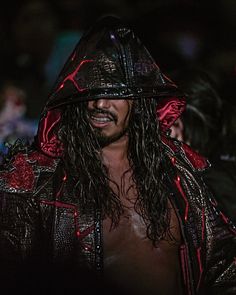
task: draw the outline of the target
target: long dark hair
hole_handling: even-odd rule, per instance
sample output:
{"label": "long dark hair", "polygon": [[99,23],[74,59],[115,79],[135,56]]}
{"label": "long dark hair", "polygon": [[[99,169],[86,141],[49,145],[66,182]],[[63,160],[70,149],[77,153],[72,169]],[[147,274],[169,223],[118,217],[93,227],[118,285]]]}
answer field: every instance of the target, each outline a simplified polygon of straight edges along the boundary
{"label": "long dark hair", "polygon": [[[129,141],[128,150],[128,157],[132,173],[132,177],[137,189],[137,199],[135,205],[135,209],[142,217],[147,226],[147,237],[151,239],[155,245],[166,234],[170,220],[167,203],[167,190],[164,184],[165,171],[162,166],[162,151],[159,130],[159,126],[156,114],[156,99],[141,99],[134,101],[131,112],[128,130]],[[123,210],[119,197],[109,186],[108,171],[101,161],[100,156],[100,146],[87,120],[87,102],[67,105],[63,114],[61,128],[59,133],[65,147],[65,155],[64,159],[67,172],[75,179],[75,192],[79,197],[82,210],[86,210],[90,204],[97,206],[101,211],[103,217],[107,216],[110,217],[114,226],[118,223]]]}

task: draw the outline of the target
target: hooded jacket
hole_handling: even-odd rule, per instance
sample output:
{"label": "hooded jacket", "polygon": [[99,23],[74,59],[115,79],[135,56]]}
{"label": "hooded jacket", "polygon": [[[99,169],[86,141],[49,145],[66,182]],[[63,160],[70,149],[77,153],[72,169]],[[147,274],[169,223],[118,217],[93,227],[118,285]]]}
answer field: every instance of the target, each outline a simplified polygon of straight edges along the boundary
{"label": "hooded jacket", "polygon": [[[86,265],[90,270],[103,271],[103,251],[100,213],[95,207],[86,215],[80,212],[78,197],[73,196],[71,180],[67,176],[63,162],[63,144],[58,140],[57,131],[64,106],[69,103],[109,97],[111,99],[138,99],[142,96],[147,99],[154,97],[158,100],[157,115],[159,119],[162,136],[163,155],[169,171],[168,185],[172,192],[170,198],[178,215],[183,241],[179,251],[180,262],[182,273],[184,294],[204,294],[208,292],[215,294],[236,294],[236,246],[235,227],[217,208],[215,202],[201,178],[201,172],[208,168],[209,162],[186,145],[168,137],[166,131],[178,117],[185,107],[184,97],[175,84],[162,73],[148,51],[130,28],[114,17],[108,17],[101,20],[87,32],[78,44],[59,75],[42,115],[34,145],[29,147],[19,147],[9,155],[1,169],[0,176],[0,265],[4,274],[3,265],[11,273],[16,274],[13,270],[26,265],[28,269],[33,270],[40,267],[40,279],[43,272],[43,281],[57,281],[58,277],[51,276],[51,263],[60,267],[80,269],[81,265]],[[76,279],[78,290],[83,288],[83,270]],[[92,285],[93,276],[89,273]]]}

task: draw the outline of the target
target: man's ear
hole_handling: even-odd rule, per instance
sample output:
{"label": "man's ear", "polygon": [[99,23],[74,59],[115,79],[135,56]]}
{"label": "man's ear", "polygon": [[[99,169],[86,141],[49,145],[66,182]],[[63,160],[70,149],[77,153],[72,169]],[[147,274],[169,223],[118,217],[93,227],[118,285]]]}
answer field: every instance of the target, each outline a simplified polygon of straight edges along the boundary
{"label": "man's ear", "polygon": [[184,127],[183,123],[181,119],[182,118],[178,118],[170,128],[171,131],[170,135],[171,137],[176,139],[180,141],[184,141],[183,135]]}

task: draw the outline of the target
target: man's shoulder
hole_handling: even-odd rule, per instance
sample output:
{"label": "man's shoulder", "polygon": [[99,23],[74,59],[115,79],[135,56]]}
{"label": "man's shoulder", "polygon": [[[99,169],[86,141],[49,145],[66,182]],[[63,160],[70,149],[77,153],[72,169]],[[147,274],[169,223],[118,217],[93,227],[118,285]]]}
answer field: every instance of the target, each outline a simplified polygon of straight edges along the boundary
{"label": "man's shoulder", "polygon": [[12,154],[6,155],[0,168],[0,191],[12,193],[32,193],[36,190],[39,177],[46,174],[51,175],[55,171],[58,164],[59,160],[48,156],[37,150],[33,148],[27,147],[20,149]]}
{"label": "man's shoulder", "polygon": [[210,167],[210,163],[207,158],[203,156],[186,144],[177,140],[173,139],[172,138],[163,136],[162,138],[162,142],[165,147],[167,154],[171,157],[172,161],[179,161],[184,162],[194,171],[203,171],[209,168]]}

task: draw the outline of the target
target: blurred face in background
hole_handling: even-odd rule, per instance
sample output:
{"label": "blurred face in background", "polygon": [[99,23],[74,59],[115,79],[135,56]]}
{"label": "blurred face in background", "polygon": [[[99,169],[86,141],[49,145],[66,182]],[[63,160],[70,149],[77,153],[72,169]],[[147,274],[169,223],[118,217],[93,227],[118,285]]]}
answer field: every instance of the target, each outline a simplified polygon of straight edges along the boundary
{"label": "blurred face in background", "polygon": [[15,120],[22,117],[25,114],[26,110],[26,94],[24,90],[19,87],[15,85],[10,83],[6,83],[3,87],[0,93],[1,106],[0,117],[0,122]]}

